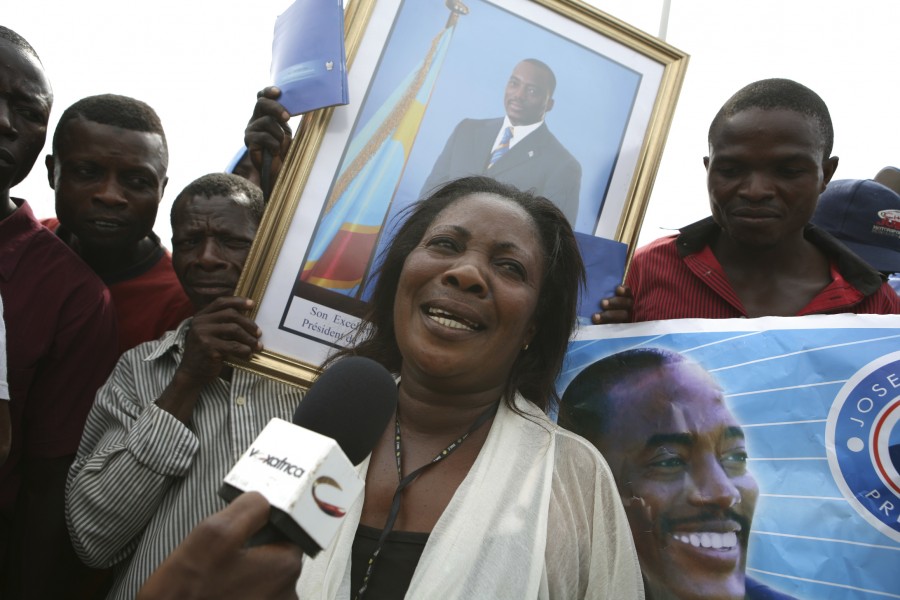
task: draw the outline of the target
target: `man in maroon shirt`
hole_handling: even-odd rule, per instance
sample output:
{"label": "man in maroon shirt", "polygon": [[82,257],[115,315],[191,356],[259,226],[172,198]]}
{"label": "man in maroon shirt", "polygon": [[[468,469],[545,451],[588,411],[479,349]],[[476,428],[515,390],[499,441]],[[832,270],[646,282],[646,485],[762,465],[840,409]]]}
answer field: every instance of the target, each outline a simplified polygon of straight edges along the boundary
{"label": "man in maroon shirt", "polygon": [[900,301],[878,273],[833,237],[809,224],[818,198],[837,169],[838,158],[831,156],[834,130],[826,104],[812,90],[787,79],[770,79],[749,84],[728,100],[715,117],[709,129],[709,156],[704,158],[712,216],[682,229],[680,235],[663,238],[637,250],[625,281],[634,299],[632,308],[629,290],[620,287],[618,297],[605,299],[601,305],[605,312],[595,316],[595,322],[639,321],[680,318],[718,318],[803,315],[821,313],[900,314]]}
{"label": "man in maroon shirt", "polygon": [[53,137],[53,154],[45,158],[50,186],[55,190],[57,219],[43,221],[96,272],[109,288],[118,317],[120,353],[146,341],[154,340],[192,314],[193,310],[172,268],[171,257],[152,230],[167,181],[168,150],[164,131],[155,110],[143,102],[124,96],[106,94],[84,98],[73,104],[62,114]]}
{"label": "man in maroon shirt", "polygon": [[7,28],[0,26],[0,288],[7,339],[9,402],[12,439],[9,457],[0,469],[0,598],[66,598],[69,570],[76,562],[65,526],[63,506],[66,475],[79,443],[83,427],[98,387],[105,381],[117,358],[115,318],[107,288],[76,255],[37,221],[25,200],[11,198],[9,189],[21,181],[30,171],[44,143],[53,94],[36,53],[26,41]]}

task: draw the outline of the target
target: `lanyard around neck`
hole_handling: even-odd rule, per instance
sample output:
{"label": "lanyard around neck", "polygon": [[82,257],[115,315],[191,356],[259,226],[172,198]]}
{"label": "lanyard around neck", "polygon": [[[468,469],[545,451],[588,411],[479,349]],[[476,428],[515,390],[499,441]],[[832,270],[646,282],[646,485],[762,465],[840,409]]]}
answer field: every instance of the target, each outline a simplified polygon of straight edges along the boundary
{"label": "lanyard around neck", "polygon": [[448,457],[474,432],[495,415],[499,406],[499,401],[492,405],[478,417],[468,430],[442,450],[430,461],[403,477],[402,472],[401,443],[401,433],[399,415],[399,406],[395,418],[395,455],[399,482],[394,494],[388,518],[384,528],[380,536],[375,550],[369,560],[361,586],[356,595],[354,600],[363,600],[370,579],[374,572],[377,559],[399,515],[402,491],[414,481],[423,471]]}

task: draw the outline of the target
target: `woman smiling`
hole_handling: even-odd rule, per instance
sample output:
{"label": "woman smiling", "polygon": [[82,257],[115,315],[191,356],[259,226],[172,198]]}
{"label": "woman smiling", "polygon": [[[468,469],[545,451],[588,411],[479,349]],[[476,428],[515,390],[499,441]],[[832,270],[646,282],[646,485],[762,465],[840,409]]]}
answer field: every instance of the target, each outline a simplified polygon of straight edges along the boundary
{"label": "woman smiling", "polygon": [[554,385],[575,320],[577,298],[584,271],[571,227],[553,203],[485,178],[466,178],[451,182],[414,207],[386,251],[372,297],[365,340],[333,357],[356,355],[374,358],[398,376],[399,402],[395,417],[362,467],[366,480],[365,498],[352,507],[333,546],[305,563],[298,587],[299,598],[640,598],[643,594],[640,573],[628,526],[609,469],[598,453],[582,439],[556,427],[544,414],[551,401],[557,401]]}

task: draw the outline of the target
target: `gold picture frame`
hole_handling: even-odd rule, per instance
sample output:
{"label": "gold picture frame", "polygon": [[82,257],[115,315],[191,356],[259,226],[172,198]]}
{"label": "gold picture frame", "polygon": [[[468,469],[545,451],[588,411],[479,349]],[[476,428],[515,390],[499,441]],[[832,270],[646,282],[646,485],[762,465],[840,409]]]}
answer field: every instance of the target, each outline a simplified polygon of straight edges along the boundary
{"label": "gold picture frame", "polygon": [[685,53],[578,0],[352,0],[345,10],[345,40],[351,104],[305,114],[274,189],[236,293],[256,301],[251,315],[262,329],[265,350],[235,365],[294,384],[309,385],[329,352],[345,344],[358,326],[379,250],[405,208],[422,196],[452,144],[458,122],[502,121],[504,90],[510,72],[523,59],[540,61],[556,75],[553,104],[542,121],[580,167],[571,217],[577,232],[635,245],[689,59]]}

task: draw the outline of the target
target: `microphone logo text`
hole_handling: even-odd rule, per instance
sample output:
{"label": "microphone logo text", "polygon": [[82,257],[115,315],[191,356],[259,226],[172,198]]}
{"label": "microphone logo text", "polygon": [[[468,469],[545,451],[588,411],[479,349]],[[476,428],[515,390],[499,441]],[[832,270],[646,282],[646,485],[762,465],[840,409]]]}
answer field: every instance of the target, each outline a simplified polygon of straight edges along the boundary
{"label": "microphone logo text", "polygon": [[249,455],[250,458],[255,458],[270,467],[283,472],[296,478],[301,478],[305,473],[305,469],[289,462],[286,457],[280,458],[270,454],[263,454],[256,448],[251,448]]}

